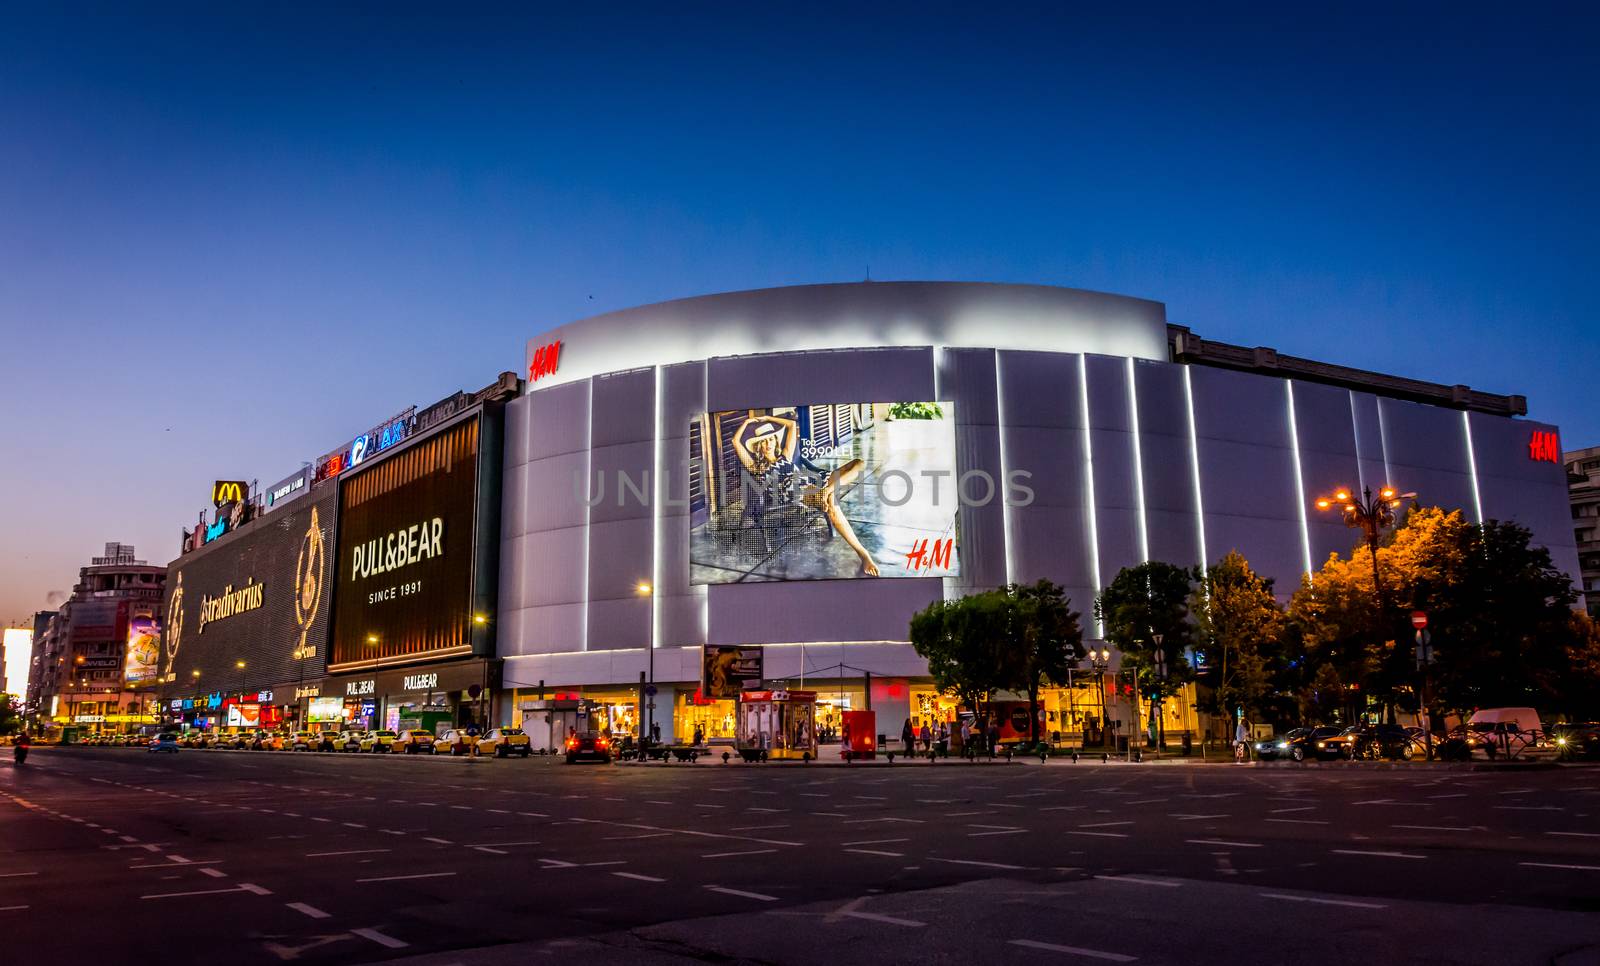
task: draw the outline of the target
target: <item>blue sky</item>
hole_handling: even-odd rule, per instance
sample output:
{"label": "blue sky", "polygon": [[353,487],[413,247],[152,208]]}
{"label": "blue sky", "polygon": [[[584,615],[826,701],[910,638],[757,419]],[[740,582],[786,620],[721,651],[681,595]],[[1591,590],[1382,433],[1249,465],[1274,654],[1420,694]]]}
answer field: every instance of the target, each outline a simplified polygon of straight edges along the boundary
{"label": "blue sky", "polygon": [[1561,423],[1567,447],[1600,442],[1591,376],[1600,338],[1584,307],[1596,270],[1597,12],[1580,4],[1353,6],[1341,11],[1177,6],[1117,14],[1039,6],[618,5],[599,13],[480,7],[459,17],[438,6],[162,5],[151,10],[45,4],[8,10],[0,34],[0,329],[6,354],[0,622],[39,608],[105,540],[133,541],[148,560],[169,560],[216,477],[276,479],[409,403],[424,404],[520,365],[524,340],[544,327],[604,310],[719,290],[858,279],[971,279],[1059,284],[1152,297],[1203,335],[1378,370],[1528,396],[1533,416]]}

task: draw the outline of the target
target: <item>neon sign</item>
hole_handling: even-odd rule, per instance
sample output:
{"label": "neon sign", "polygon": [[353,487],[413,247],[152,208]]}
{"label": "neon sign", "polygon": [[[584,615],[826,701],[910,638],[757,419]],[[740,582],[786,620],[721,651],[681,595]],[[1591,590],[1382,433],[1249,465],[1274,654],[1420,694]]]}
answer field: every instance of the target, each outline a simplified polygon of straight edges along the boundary
{"label": "neon sign", "polygon": [[1534,430],[1531,435],[1528,447],[1530,460],[1557,463],[1561,463],[1561,454],[1558,435],[1555,431]]}
{"label": "neon sign", "polygon": [[313,476],[313,485],[324,482],[399,443],[413,434],[417,427],[415,407],[411,407],[367,432],[356,437],[349,443],[319,460]]}
{"label": "neon sign", "polygon": [[211,542],[218,538],[227,532],[228,528],[228,523],[227,518],[221,518],[206,527],[205,536],[205,543]]}
{"label": "neon sign", "polygon": [[545,376],[553,374],[558,368],[561,347],[561,341],[557,341],[540,347],[534,351],[529,367],[529,379],[534,382]]}

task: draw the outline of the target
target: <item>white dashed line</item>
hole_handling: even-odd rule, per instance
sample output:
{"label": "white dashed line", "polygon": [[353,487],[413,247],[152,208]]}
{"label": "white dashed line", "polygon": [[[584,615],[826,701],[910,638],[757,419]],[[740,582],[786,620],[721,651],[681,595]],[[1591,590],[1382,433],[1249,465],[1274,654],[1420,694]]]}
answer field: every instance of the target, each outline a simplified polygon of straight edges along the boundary
{"label": "white dashed line", "polygon": [[1301,902],[1344,907],[1372,909],[1384,909],[1388,907],[1383,904],[1346,900],[1330,899],[1282,894],[1272,894],[1264,893],[1260,895],[1265,898],[1296,902]]}
{"label": "white dashed line", "polygon": [[1196,844],[1214,846],[1252,848],[1257,848],[1264,847],[1259,843],[1251,843],[1214,839],[1189,839],[1185,841],[1191,844]]}
{"label": "white dashed line", "polygon": [[448,872],[402,875],[356,879],[356,883],[366,883],[426,879],[457,876],[457,872]]}
{"label": "white dashed line", "polygon": [[859,854],[865,854],[886,857],[903,857],[905,853],[880,850],[857,848],[846,848],[841,851]]}
{"label": "white dashed line", "polygon": [[1426,859],[1426,856],[1400,852],[1368,850],[1355,850],[1335,849],[1331,852],[1336,854],[1392,858],[1417,859]]}
{"label": "white dashed line", "polygon": [[779,901],[777,897],[753,892],[712,885],[707,885],[703,887],[709,891],[767,902]]}
{"label": "white dashed line", "polygon": [[618,871],[610,873],[614,876],[641,881],[659,883],[667,881],[666,879],[652,876],[629,872]]}
{"label": "white dashed line", "polygon": [[410,944],[400,940],[386,935],[373,928],[357,928],[349,931],[353,934],[369,940],[390,949],[406,948]]}
{"label": "white dashed line", "polygon": [[1133,884],[1172,888],[1180,887],[1182,883],[1178,881],[1130,875],[1094,875],[1095,879],[1100,880],[1122,882]]}
{"label": "white dashed line", "polygon": [[332,918],[330,914],[308,904],[300,902],[285,903],[287,907],[302,914],[314,919],[321,919]]}
{"label": "white dashed line", "polygon": [[1568,870],[1591,871],[1600,871],[1600,866],[1592,865],[1569,864],[1530,862],[1520,862],[1519,865],[1529,867],[1550,868]]}
{"label": "white dashed line", "polygon": [[863,920],[877,922],[905,927],[919,928],[928,925],[924,922],[874,913],[852,910],[840,913],[840,915]]}
{"label": "white dashed line", "polygon": [[967,860],[930,857],[932,861],[981,867],[1011,870],[1023,870],[1028,867],[1009,864],[974,860]]}
{"label": "white dashed line", "polygon": [[1115,962],[1131,962],[1136,961],[1138,957],[1121,954],[1023,939],[1009,940],[1009,944],[1027,948],[1060,953]]}
{"label": "white dashed line", "polygon": [[384,848],[376,849],[350,850],[308,853],[304,856],[310,858],[317,857],[330,857],[367,854],[386,853],[392,850]]}
{"label": "white dashed line", "polygon": [[455,843],[450,840],[434,837],[425,837],[421,840],[442,845],[450,845]]}

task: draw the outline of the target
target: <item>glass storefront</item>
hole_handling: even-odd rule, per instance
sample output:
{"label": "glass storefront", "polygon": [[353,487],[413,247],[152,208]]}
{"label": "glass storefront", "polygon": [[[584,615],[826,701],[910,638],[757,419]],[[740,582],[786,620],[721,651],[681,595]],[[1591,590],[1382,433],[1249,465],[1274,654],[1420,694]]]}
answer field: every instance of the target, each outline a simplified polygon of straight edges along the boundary
{"label": "glass storefront", "polygon": [[730,699],[712,700],[696,703],[694,699],[694,692],[680,691],[676,697],[673,718],[673,734],[678,742],[687,743],[693,740],[697,727],[704,741],[724,740],[731,741],[735,738],[736,714],[736,702]]}

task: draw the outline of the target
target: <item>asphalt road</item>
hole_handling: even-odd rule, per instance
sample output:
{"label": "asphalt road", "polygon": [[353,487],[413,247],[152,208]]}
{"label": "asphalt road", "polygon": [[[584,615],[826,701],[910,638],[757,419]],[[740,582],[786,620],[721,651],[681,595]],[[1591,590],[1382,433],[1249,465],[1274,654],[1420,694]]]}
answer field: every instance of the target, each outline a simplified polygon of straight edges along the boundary
{"label": "asphalt road", "polygon": [[6,947],[51,964],[122,962],[196,963],[507,962],[1035,963],[1600,963],[1600,768],[1479,771],[1426,766],[1379,769],[1361,765],[1298,766],[900,763],[892,767],[744,766],[566,766],[544,759],[501,761],[186,750],[175,756],[120,749],[37,749],[21,770],[0,757],[0,932]]}

